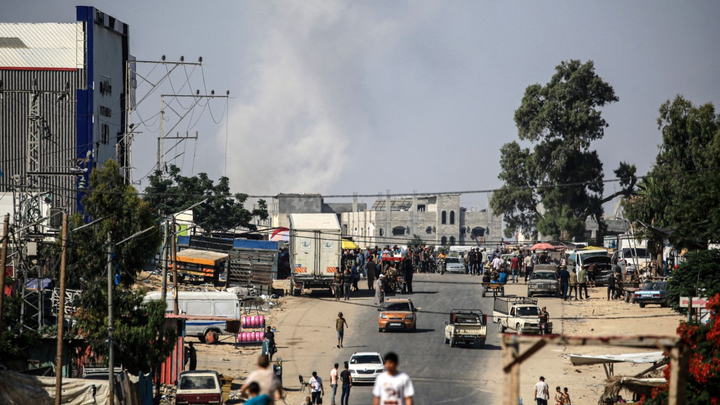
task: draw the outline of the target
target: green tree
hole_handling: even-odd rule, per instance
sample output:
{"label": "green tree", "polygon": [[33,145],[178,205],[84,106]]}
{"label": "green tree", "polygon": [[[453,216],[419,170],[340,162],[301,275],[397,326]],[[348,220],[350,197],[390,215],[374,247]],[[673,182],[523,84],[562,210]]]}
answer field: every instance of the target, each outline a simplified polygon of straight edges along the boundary
{"label": "green tree", "polygon": [[720,238],[720,178],[720,115],[716,114],[713,104],[709,103],[697,107],[679,95],[673,100],[665,102],[660,108],[658,123],[662,136],[662,143],[653,168],[639,184],[639,191],[625,204],[628,218],[632,221],[673,230],[668,238],[677,248],[706,248],[708,242],[717,242]]}
{"label": "green tree", "polygon": [[501,172],[498,176],[505,184],[491,196],[490,206],[494,211],[503,214],[506,224],[505,235],[510,238],[517,230],[527,236],[537,236],[538,232],[556,239],[567,239],[585,234],[585,220],[590,217],[597,221],[602,232],[605,228],[602,205],[618,196],[629,195],[636,183],[635,166],[622,162],[614,173],[620,180],[621,190],[604,198],[603,165],[596,151],[591,150],[591,142],[602,138],[607,125],[599,108],[619,100],[612,87],[595,73],[594,63],[572,60],[558,65],[550,82],[545,85],[535,84],[527,87],[521,105],[515,112],[514,118],[518,131],[519,140],[531,143],[533,148],[523,147],[517,142],[506,143],[501,149]]}
{"label": "green tree", "polygon": [[671,277],[668,282],[668,300],[672,308],[677,312],[683,314],[687,314],[687,308],[683,308],[679,307],[679,297],[705,296],[708,297],[720,294],[720,251],[716,250],[701,250],[694,252],[687,253],[687,261],[683,263],[673,272]]}
{"label": "green tree", "polygon": [[[113,271],[117,281],[113,291],[113,298],[115,326],[114,339],[117,363],[136,373],[140,371],[147,372],[166,358],[174,345],[176,334],[173,330],[164,332],[164,339],[160,340],[161,331],[164,326],[165,302],[143,303],[144,291],[133,288],[138,273],[156,253],[160,243],[160,233],[149,206],[138,195],[133,186],[125,185],[116,161],[109,160],[99,169],[95,169],[91,174],[89,190],[83,200],[84,213],[97,223],[70,233],[68,257],[68,288],[80,288],[82,292],[79,298],[76,332],[84,337],[84,341],[98,356],[107,353],[107,317],[108,313],[107,276],[107,259],[110,247],[107,243],[108,235],[112,235],[112,242],[119,242],[149,228],[151,229],[116,246],[112,258]],[[71,231],[85,224],[82,215],[74,215],[69,222]]]}
{"label": "green tree", "polygon": [[[19,296],[10,296],[4,298],[2,312],[2,325],[3,329],[0,341],[0,358],[5,360],[15,358],[24,359],[26,354],[26,350],[34,345],[38,342],[40,335],[35,329],[27,328],[20,322],[21,316],[21,306],[23,299]],[[26,324],[31,325],[38,322],[26,314],[25,321]],[[12,281],[9,277],[5,280],[9,285]]]}
{"label": "green tree", "polygon": [[194,222],[198,224],[209,234],[216,232],[224,232],[239,227],[255,230],[256,226],[250,223],[255,216],[263,220],[268,218],[266,200],[258,200],[258,209],[248,210],[243,206],[247,201],[248,195],[239,193],[231,194],[229,186],[229,179],[223,175],[216,185],[205,172],[192,177],[181,176],[180,169],[173,164],[165,171],[156,171],[149,178],[150,184],[145,190],[145,200],[156,212],[160,216],[164,216],[179,212],[206,199],[205,203],[193,208]]}

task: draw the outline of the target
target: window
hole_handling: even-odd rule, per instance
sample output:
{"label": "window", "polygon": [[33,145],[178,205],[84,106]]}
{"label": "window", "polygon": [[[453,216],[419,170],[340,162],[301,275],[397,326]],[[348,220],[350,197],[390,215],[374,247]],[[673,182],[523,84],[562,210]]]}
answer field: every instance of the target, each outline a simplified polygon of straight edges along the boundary
{"label": "window", "polygon": [[417,211],[420,212],[424,212],[426,211],[426,207],[423,203],[423,205],[418,205],[417,207]]}
{"label": "window", "polygon": [[425,231],[426,231],[427,234],[431,234],[433,231],[432,227],[430,226],[428,226]]}
{"label": "window", "polygon": [[452,211],[450,213],[450,224],[455,224],[455,213],[456,212]]}
{"label": "window", "polygon": [[406,228],[402,226],[397,226],[393,228],[392,231],[393,236],[401,236],[405,235],[406,231]]}
{"label": "window", "polygon": [[476,227],[472,229],[472,235],[476,237],[483,237],[485,234],[485,229],[482,227]]}
{"label": "window", "polygon": [[444,235],[441,239],[441,245],[444,246],[447,244],[447,239]]}
{"label": "window", "polygon": [[456,240],[454,236],[451,236],[450,239],[450,245],[455,245],[455,242]]}
{"label": "window", "polygon": [[368,227],[367,231],[367,235],[370,236],[372,236],[372,232],[370,227]]}
{"label": "window", "polygon": [[447,215],[446,211],[442,211],[441,216],[441,224],[446,224],[447,220]]}
{"label": "window", "polygon": [[356,227],[355,226],[353,235],[357,235],[358,231],[358,228]]}
{"label": "window", "polygon": [[349,225],[345,224],[343,226],[343,232],[346,236],[348,233],[348,226]]}
{"label": "window", "polygon": [[384,232],[383,228],[379,228],[379,236],[382,236],[380,237],[384,236]]}

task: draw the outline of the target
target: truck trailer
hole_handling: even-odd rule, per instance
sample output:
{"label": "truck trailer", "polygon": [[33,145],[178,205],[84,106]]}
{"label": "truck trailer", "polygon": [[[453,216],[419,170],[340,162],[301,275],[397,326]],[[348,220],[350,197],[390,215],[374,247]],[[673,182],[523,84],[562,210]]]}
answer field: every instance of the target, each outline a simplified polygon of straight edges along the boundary
{"label": "truck trailer", "polygon": [[291,264],[291,278],[290,283],[292,295],[298,295],[305,289],[327,288],[331,289],[334,275],[342,270],[340,266],[342,251],[341,229],[336,214],[290,214],[290,223],[289,248]]}

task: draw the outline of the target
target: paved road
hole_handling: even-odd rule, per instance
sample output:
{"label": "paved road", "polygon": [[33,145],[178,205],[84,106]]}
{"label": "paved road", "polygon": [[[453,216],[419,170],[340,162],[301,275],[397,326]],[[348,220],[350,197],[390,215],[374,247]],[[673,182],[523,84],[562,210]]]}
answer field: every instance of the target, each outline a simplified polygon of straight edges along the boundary
{"label": "paved road", "polygon": [[[354,297],[351,301],[334,302],[327,292],[321,291],[300,299],[299,307],[288,313],[282,322],[291,333],[279,339],[280,353],[285,360],[284,383],[286,387],[297,384],[297,373],[307,376],[315,369],[325,380],[329,396],[328,376],[332,363],[349,360],[352,353],[361,351],[396,352],[400,358],[400,368],[412,377],[416,392],[416,404],[492,404],[499,400],[502,392],[501,353],[497,331],[493,324],[488,324],[488,338],[484,349],[459,347],[453,348],[443,342],[443,326],[453,308],[478,308],[491,316],[493,298],[480,298],[480,278],[462,274],[447,274],[417,274],[414,280],[414,294],[408,295],[421,310],[418,314],[418,329],[416,333],[379,333],[377,327],[378,312],[372,305],[372,297],[366,292],[361,292],[365,297]],[[334,315],[339,310],[344,311],[350,325],[348,330],[344,349],[337,349],[326,336],[333,333]],[[350,404],[372,404],[371,385],[353,386]],[[324,403],[331,404],[326,395]],[[323,334],[323,339],[314,338]]]}

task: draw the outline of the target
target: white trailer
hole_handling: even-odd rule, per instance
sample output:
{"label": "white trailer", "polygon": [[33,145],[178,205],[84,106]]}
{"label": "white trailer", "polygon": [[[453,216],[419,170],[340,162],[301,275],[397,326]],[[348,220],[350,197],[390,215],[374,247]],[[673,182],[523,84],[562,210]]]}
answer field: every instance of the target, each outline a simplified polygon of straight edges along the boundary
{"label": "white trailer", "polygon": [[291,289],[293,295],[299,295],[303,289],[322,288],[331,288],[334,275],[342,270],[340,266],[342,253],[341,229],[337,216],[333,214],[290,214],[290,235],[289,239],[291,267]]}

